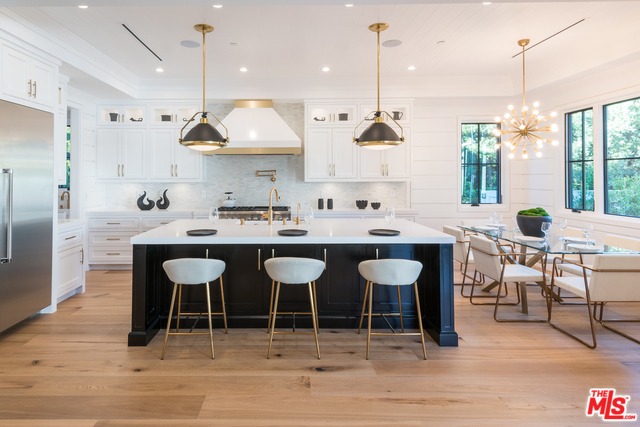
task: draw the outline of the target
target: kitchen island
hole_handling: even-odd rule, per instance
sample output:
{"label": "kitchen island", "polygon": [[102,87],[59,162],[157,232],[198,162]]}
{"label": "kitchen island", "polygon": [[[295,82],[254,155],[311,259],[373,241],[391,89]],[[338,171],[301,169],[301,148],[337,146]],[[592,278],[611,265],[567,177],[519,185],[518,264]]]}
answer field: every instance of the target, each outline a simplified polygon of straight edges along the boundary
{"label": "kitchen island", "polygon": [[[364,290],[364,279],[360,277],[356,266],[363,260],[381,258],[400,258],[419,260],[424,266],[418,281],[424,326],[431,337],[441,346],[457,346],[458,338],[454,328],[452,237],[411,221],[398,219],[389,224],[383,219],[314,219],[310,225],[252,223],[240,224],[235,220],[219,220],[214,223],[208,220],[182,219],[132,237],[133,251],[132,300],[132,324],[128,340],[130,346],[146,345],[166,323],[171,286],[161,266],[165,260],[186,257],[207,257],[225,260],[226,269],[223,275],[226,306],[230,327],[251,327],[266,328],[271,282],[263,267],[264,260],[276,256],[294,256],[316,258],[325,261],[326,269],[318,281],[318,307],[321,328],[357,328]],[[281,306],[283,311],[307,311],[308,297],[302,290],[291,288]],[[397,294],[382,287],[375,295],[374,310],[398,311]],[[402,295],[402,306],[406,325],[415,325],[415,304],[408,288]],[[187,291],[182,299],[196,312],[204,300],[197,287]],[[277,232],[284,229],[301,229],[309,231],[304,236],[282,236]],[[370,235],[370,229],[393,229],[400,232],[394,236]],[[215,229],[217,234],[205,236],[189,236],[187,230]],[[375,317],[374,327],[386,327],[388,321],[393,326],[396,319]],[[307,318],[294,318],[288,321],[305,328]],[[214,290],[213,303],[218,304]]]}

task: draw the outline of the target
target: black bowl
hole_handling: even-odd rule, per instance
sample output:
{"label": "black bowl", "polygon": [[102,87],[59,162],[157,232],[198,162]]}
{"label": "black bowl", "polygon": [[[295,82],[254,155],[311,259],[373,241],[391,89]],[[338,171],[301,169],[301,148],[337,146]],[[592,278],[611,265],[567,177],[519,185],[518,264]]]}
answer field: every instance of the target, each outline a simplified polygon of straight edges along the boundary
{"label": "black bowl", "polygon": [[366,208],[368,204],[368,200],[356,200],[356,206],[360,209],[364,209]]}
{"label": "black bowl", "polygon": [[381,203],[379,202],[372,202],[371,205],[371,207],[375,210],[379,209],[381,205]]}

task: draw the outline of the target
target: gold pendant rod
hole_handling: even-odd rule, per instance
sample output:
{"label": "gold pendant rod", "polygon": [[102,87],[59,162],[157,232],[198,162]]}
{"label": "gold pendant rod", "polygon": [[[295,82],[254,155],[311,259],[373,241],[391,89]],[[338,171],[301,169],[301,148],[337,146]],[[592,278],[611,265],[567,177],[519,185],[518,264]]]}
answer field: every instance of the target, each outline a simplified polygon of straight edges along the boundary
{"label": "gold pendant rod", "polygon": [[519,44],[522,48],[522,107],[524,108],[526,105],[526,84],[525,61],[525,48],[529,43],[530,39],[522,39],[518,41],[518,46]]}

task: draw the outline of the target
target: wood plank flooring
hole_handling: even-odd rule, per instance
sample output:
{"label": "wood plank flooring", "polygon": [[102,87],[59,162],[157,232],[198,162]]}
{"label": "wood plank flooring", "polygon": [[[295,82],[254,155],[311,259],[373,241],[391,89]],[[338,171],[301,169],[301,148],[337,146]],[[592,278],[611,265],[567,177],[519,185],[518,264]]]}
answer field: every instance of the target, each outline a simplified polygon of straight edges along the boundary
{"label": "wood plank flooring", "polygon": [[[380,337],[372,340],[371,360],[364,360],[365,336],[359,336],[352,330],[320,330],[321,360],[315,359],[312,336],[276,335],[272,359],[266,360],[267,334],[259,329],[232,329],[227,336],[219,328],[215,330],[216,360],[208,358],[207,337],[171,337],[165,360],[160,360],[162,341],[160,334],[146,347],[127,347],[127,336],[130,327],[131,273],[124,271],[92,271],[87,273],[87,291],[60,304],[56,313],[34,317],[0,337],[0,426],[106,427],[139,426],[513,426],[604,424],[599,417],[585,417],[585,407],[590,388],[609,387],[631,397],[627,410],[631,413],[640,413],[640,346],[599,327],[598,331],[599,347],[592,351],[545,324],[497,324],[492,318],[492,306],[472,306],[455,290],[456,329],[460,337],[458,348],[441,348],[428,339],[428,360],[422,360],[418,337]],[[558,319],[576,330],[588,333],[584,307],[557,307]],[[543,315],[542,298],[535,287],[529,289],[530,316]],[[623,314],[638,313],[637,305],[615,307]],[[518,316],[516,308],[506,306],[502,314]],[[640,326],[623,325],[626,329],[640,336]]]}

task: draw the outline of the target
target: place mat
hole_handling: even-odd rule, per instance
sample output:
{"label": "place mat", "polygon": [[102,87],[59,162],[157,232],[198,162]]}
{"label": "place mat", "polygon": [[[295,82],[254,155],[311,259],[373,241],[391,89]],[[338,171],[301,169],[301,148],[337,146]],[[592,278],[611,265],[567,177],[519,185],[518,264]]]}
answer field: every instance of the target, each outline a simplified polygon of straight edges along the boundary
{"label": "place mat", "polygon": [[584,253],[591,252],[600,252],[604,251],[604,246],[591,245],[581,244],[568,244],[567,247],[573,250],[575,250],[579,252],[586,252]]}
{"label": "place mat", "polygon": [[587,243],[587,239],[583,237],[567,236],[566,235],[563,239],[568,242],[581,244],[585,244]]}
{"label": "place mat", "polygon": [[299,229],[282,229],[277,231],[279,235],[286,236],[302,236],[307,234],[309,230]]}
{"label": "place mat", "polygon": [[205,236],[214,235],[218,232],[217,231],[216,229],[191,229],[193,230],[188,230],[187,229],[186,234],[190,236]]}
{"label": "place mat", "polygon": [[369,232],[368,233],[372,235],[383,236],[395,236],[400,234],[400,231],[391,229],[371,229],[367,231]]}
{"label": "place mat", "polygon": [[515,237],[515,239],[521,241],[521,242],[530,243],[544,242],[544,238],[533,236],[517,236],[519,237]]}

